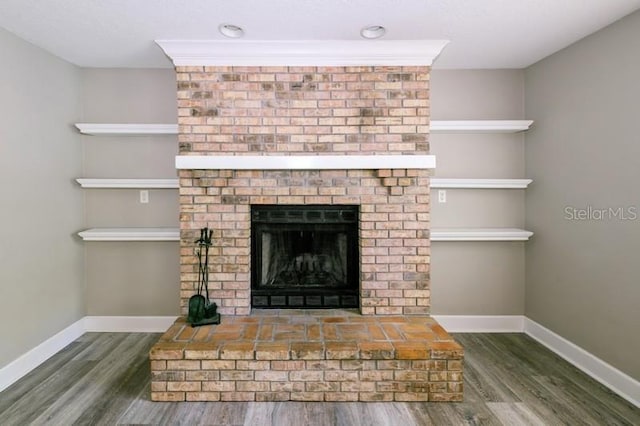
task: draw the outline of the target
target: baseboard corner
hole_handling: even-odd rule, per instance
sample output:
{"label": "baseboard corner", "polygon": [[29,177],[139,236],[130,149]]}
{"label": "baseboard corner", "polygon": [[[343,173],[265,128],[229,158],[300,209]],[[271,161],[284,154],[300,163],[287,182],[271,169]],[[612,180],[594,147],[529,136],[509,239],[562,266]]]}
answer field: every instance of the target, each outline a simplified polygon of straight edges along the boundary
{"label": "baseboard corner", "polygon": [[577,345],[531,319],[525,317],[524,326],[524,332],[529,336],[594,379],[610,389],[629,402],[640,408],[640,382],[614,367]]}
{"label": "baseboard corner", "polygon": [[85,333],[84,318],[81,318],[17,358],[5,366],[0,369],[0,392],[7,388],[30,372],[41,364]]}

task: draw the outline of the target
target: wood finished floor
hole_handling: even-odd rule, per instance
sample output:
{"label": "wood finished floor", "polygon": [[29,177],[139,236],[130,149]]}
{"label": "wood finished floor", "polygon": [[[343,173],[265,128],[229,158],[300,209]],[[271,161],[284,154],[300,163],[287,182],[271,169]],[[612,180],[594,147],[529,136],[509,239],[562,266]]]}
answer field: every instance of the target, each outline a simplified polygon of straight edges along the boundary
{"label": "wood finished floor", "polygon": [[461,403],[301,403],[293,402],[271,403],[154,403],[149,400],[150,377],[148,355],[149,348],[158,340],[160,334],[134,333],[87,333],[0,394],[0,425],[50,424],[54,425],[173,424],[196,425],[296,425],[391,425],[395,426],[484,424],[489,425],[640,425],[640,410],[619,397],[523,334],[455,334],[455,338],[465,347],[465,401]]}

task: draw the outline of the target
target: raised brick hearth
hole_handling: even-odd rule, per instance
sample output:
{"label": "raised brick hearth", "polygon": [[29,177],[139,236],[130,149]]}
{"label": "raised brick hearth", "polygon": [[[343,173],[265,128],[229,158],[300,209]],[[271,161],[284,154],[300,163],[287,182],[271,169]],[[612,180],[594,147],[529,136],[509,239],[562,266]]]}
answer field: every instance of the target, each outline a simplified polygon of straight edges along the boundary
{"label": "raised brick hearth", "polygon": [[181,319],[169,329],[151,351],[152,399],[158,401],[456,401],[462,401],[462,349],[432,318],[423,316],[364,316],[346,310],[254,310],[251,316],[225,316],[221,325],[192,328]]}

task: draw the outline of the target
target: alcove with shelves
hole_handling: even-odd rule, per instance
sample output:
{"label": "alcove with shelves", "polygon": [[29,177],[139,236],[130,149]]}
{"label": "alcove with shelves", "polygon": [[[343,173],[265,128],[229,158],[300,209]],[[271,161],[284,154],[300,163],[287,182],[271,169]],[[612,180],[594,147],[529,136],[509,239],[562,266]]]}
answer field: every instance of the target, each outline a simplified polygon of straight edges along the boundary
{"label": "alcove with shelves", "polygon": [[[86,196],[91,199],[87,216],[90,222],[104,224],[108,223],[106,209],[117,210],[121,217],[118,221],[126,226],[91,227],[77,233],[85,241],[99,242],[106,241],[137,242],[179,241],[179,230],[176,226],[138,226],[147,222],[154,222],[164,214],[153,209],[160,208],[165,209],[175,204],[175,220],[170,222],[177,222],[177,190],[179,186],[177,178],[117,177],[84,177],[75,179],[81,188],[89,191]],[[75,126],[82,135],[88,137],[83,141],[97,151],[97,145],[108,151],[109,157],[119,150],[129,153],[122,158],[128,163],[123,166],[119,163],[100,164],[98,159],[92,163],[101,167],[88,166],[88,170],[97,170],[97,176],[111,176],[119,174],[117,168],[129,170],[130,176],[134,164],[141,164],[135,170],[136,174],[165,174],[169,167],[175,172],[173,165],[173,158],[176,152],[177,143],[174,136],[178,134],[177,124],[117,123],[76,123]],[[147,167],[149,163],[140,163],[143,157],[157,146],[167,152],[159,155],[163,157],[168,154],[165,142],[171,145],[171,155],[167,157],[164,171],[159,172],[157,167]],[[146,192],[145,196],[149,202],[149,193],[152,192],[151,199],[155,205],[151,205],[131,196],[131,189]],[[132,213],[131,221],[123,218],[127,213]],[[167,218],[159,221],[167,225]],[[134,155],[129,149],[134,146]],[[116,170],[110,171],[111,165]]]}
{"label": "alcove with shelves", "polygon": [[[474,142],[481,143],[475,135],[482,135],[482,140],[491,143],[492,135],[507,135],[526,131],[533,125],[533,120],[431,120],[431,138],[437,138],[441,135],[462,135],[468,142],[472,137]],[[437,227],[437,220],[433,220],[435,226],[431,230],[431,241],[526,241],[534,234],[530,231],[511,227],[449,227]],[[463,192],[458,190],[524,190],[532,183],[532,179],[516,178],[484,178],[432,177],[431,181],[432,197],[432,210],[439,201],[439,196],[444,190],[446,199],[446,190]],[[484,199],[490,199],[486,195]]]}

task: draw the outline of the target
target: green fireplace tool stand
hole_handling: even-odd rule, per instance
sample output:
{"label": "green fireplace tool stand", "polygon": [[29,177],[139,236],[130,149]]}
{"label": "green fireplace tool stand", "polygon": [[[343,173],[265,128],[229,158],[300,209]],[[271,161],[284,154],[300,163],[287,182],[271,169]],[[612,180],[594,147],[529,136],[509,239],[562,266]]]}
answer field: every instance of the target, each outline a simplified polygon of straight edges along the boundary
{"label": "green fireplace tool stand", "polygon": [[209,249],[212,244],[212,237],[213,231],[205,227],[200,230],[200,238],[195,242],[198,246],[196,250],[196,254],[198,258],[198,272],[197,293],[190,298],[189,300],[187,321],[194,327],[205,325],[220,323],[220,314],[217,313],[217,306],[215,302],[210,301],[208,284],[209,278],[208,259]]}

